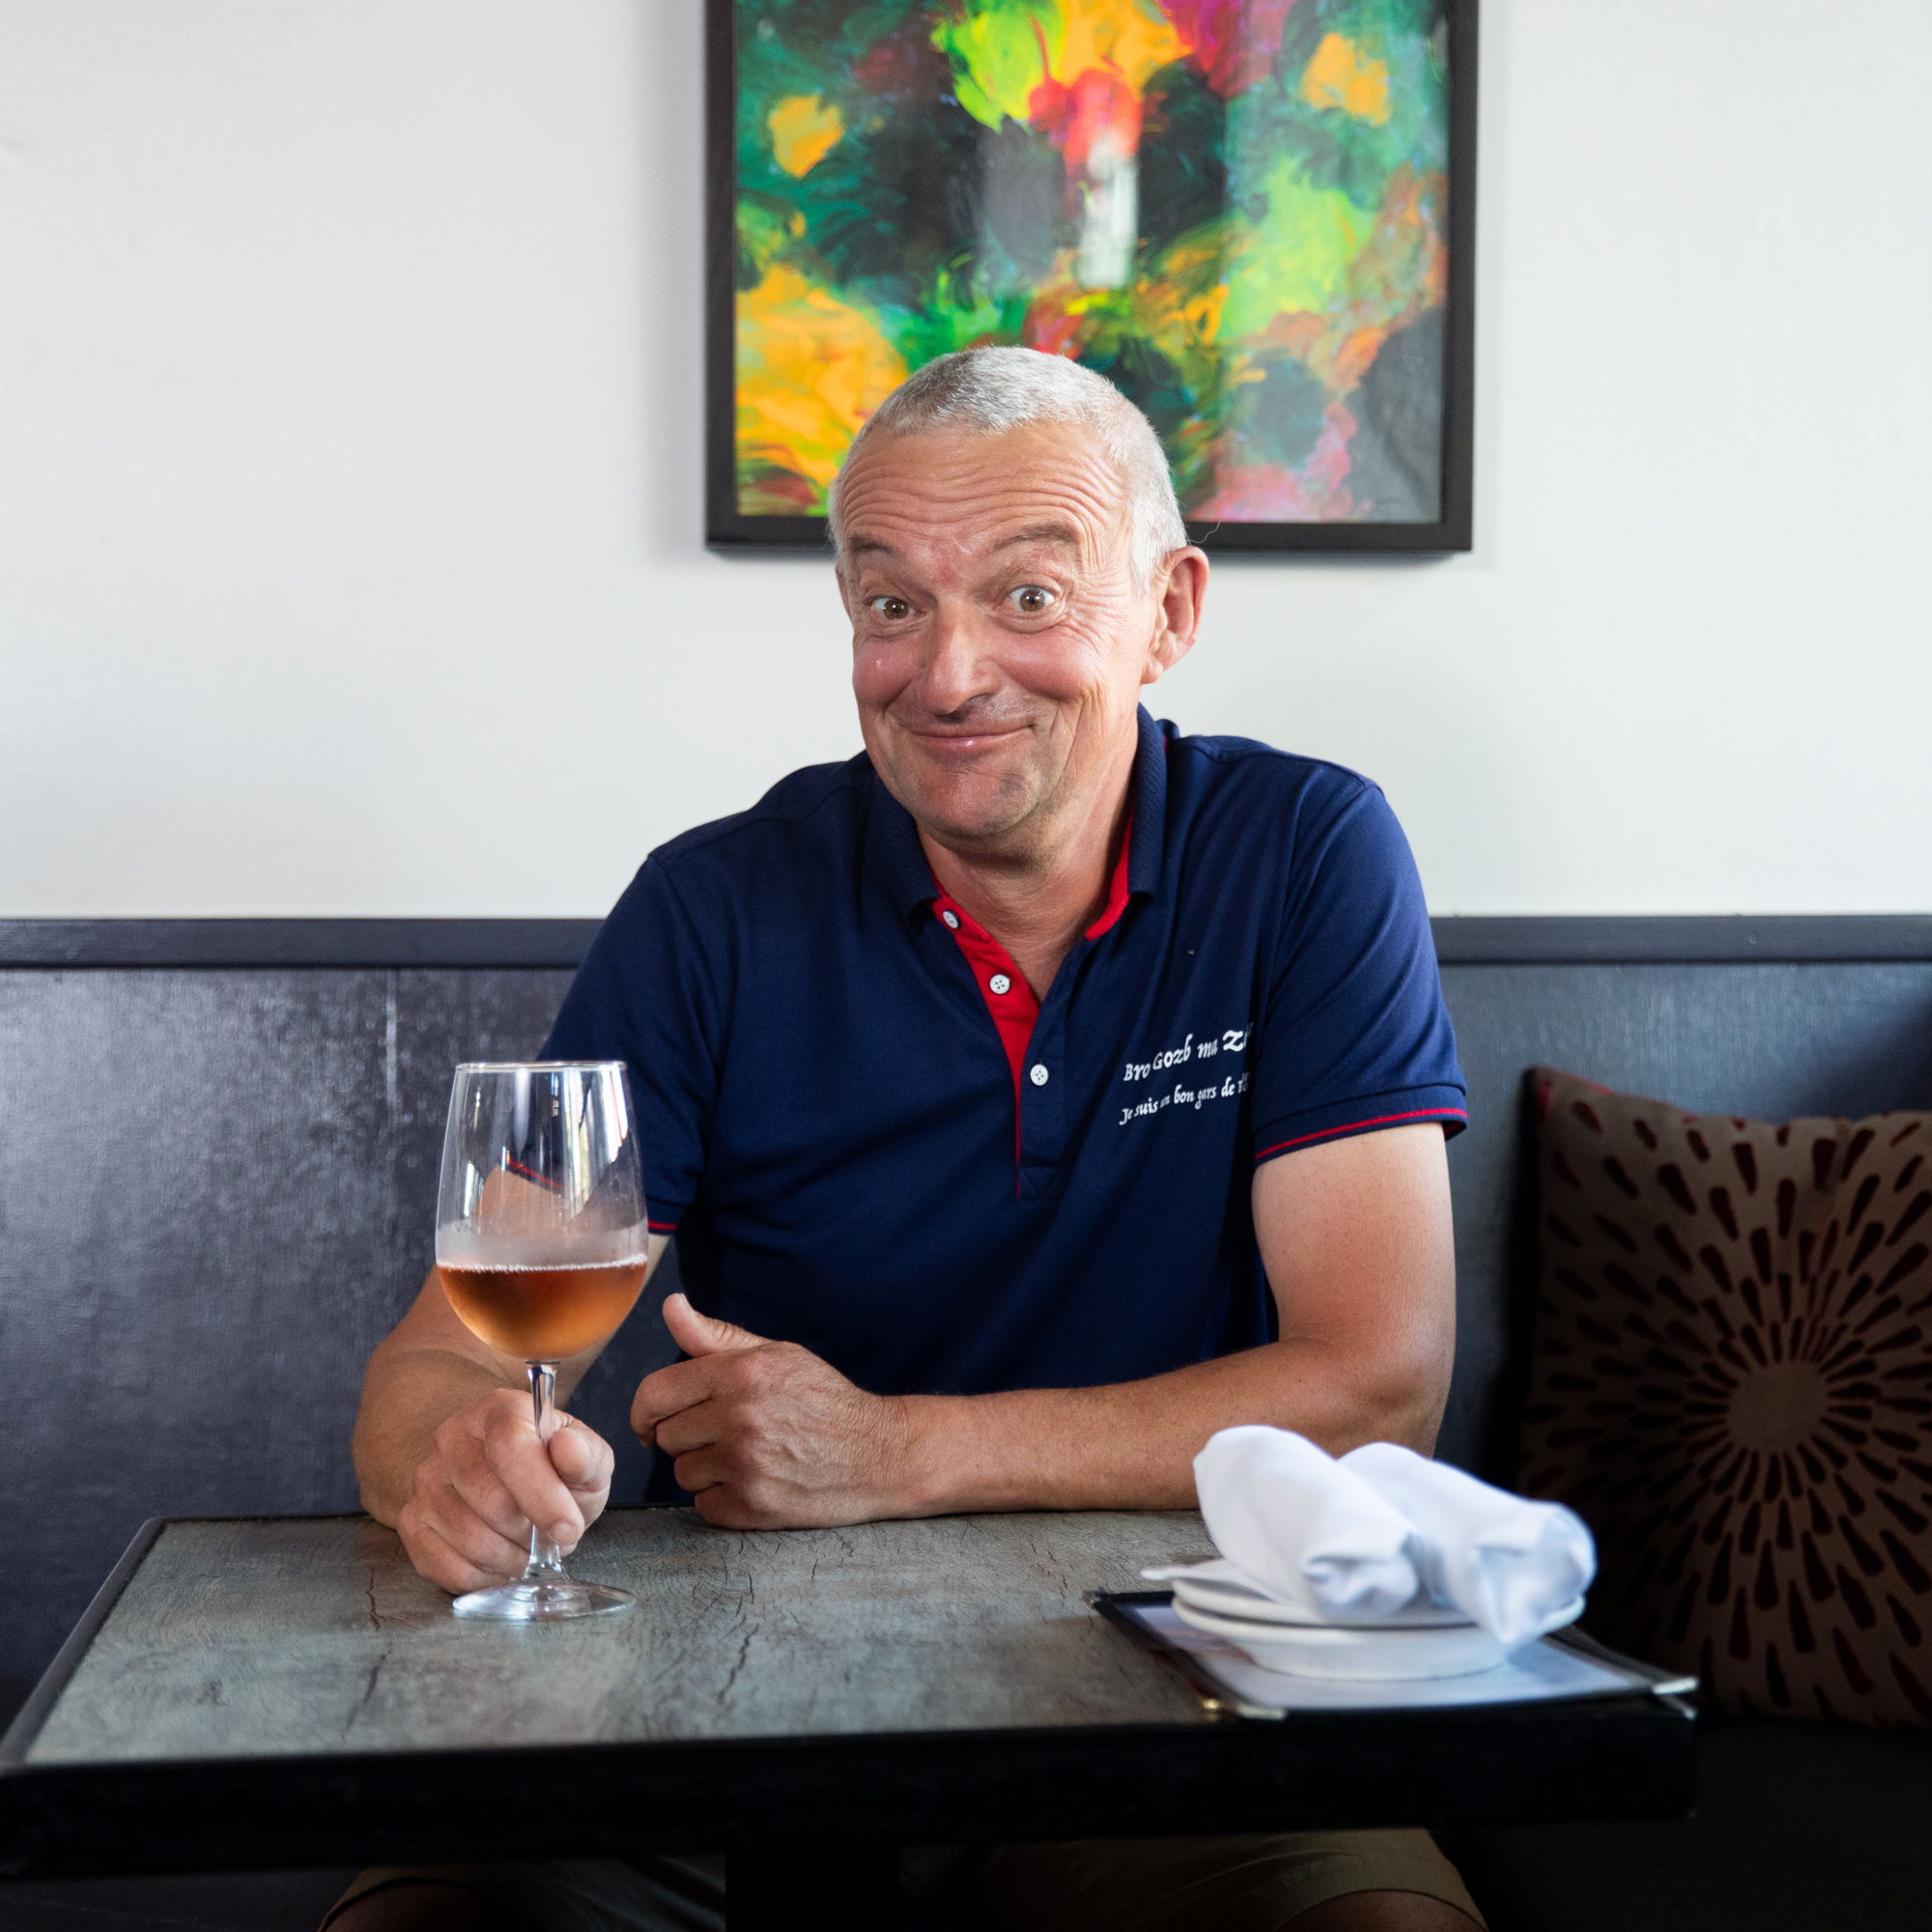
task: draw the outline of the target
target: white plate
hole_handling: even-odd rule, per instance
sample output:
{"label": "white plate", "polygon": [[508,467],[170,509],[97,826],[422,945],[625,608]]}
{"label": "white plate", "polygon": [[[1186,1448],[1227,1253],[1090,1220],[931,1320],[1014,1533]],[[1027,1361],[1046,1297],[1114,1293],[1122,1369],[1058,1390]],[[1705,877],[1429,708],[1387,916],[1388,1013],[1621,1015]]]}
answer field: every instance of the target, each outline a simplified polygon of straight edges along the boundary
{"label": "white plate", "polygon": [[1219,1615],[1191,1606],[1177,1596],[1173,1609],[1183,1623],[1234,1644],[1261,1668],[1280,1674],[1332,1680],[1393,1681],[1467,1676],[1496,1667],[1506,1661],[1506,1652],[1494,1638],[1473,1625],[1444,1628],[1378,1628],[1267,1624]]}
{"label": "white plate", "polygon": [[1472,1620],[1457,1606],[1430,1602],[1412,1604],[1386,1615],[1356,1619],[1345,1615],[1324,1617],[1303,1607],[1284,1603],[1230,1578],[1180,1576],[1170,1581],[1178,1606],[1182,1604],[1207,1612],[1264,1624],[1330,1628],[1359,1625],[1378,1629],[1426,1629],[1472,1627]]}

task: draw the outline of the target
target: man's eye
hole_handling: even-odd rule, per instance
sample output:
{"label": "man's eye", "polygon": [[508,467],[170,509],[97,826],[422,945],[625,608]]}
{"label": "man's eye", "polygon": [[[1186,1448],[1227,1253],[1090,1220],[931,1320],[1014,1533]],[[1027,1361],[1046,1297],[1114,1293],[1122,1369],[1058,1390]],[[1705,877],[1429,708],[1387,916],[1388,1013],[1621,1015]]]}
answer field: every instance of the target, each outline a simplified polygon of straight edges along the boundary
{"label": "man's eye", "polygon": [[891,622],[900,622],[911,613],[911,607],[906,601],[895,596],[886,595],[873,598],[870,602],[875,614]]}
{"label": "man's eye", "polygon": [[1020,614],[1030,616],[1045,614],[1052,607],[1054,593],[1041,586],[1028,584],[1009,593],[1009,602]]}

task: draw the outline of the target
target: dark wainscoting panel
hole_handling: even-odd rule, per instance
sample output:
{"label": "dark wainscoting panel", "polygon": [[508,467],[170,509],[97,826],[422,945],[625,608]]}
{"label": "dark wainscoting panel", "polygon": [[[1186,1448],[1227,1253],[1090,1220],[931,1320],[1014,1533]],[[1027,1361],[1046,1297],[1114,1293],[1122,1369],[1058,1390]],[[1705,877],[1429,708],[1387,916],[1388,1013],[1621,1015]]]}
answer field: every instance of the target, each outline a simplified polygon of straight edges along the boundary
{"label": "dark wainscoting panel", "polygon": [[1932,957],[1914,961],[1796,964],[1443,964],[1442,980],[1469,1089],[1470,1126],[1450,1145],[1459,1280],[1458,1364],[1439,1453],[1500,1481],[1513,1475],[1535,1268],[1533,1152],[1524,1072],[1533,1065],[1549,1064],[1617,1089],[1655,1096],[1687,1109],[1782,1120],[1805,1114],[1860,1115],[1898,1108],[1932,1108]]}
{"label": "dark wainscoting panel", "polygon": [[0,967],[250,967],[298,966],[345,968],[469,967],[574,970],[601,922],[596,920],[478,919],[108,919],[0,921]]}
{"label": "dark wainscoting panel", "polygon": [[[0,1467],[30,1588],[0,1602],[0,1679],[38,1672],[140,1521],[151,1516],[347,1509],[355,1503],[348,1442],[365,1356],[415,1292],[430,1263],[434,1190],[450,1065],[460,1059],[530,1055],[544,1038],[592,922],[0,922],[0,1372],[10,1401]],[[1470,1087],[1472,1127],[1451,1145],[1460,1279],[1459,1364],[1441,1447],[1454,1460],[1508,1479],[1534,1258],[1522,1073],[1539,1061],[1696,1109],[1773,1117],[1932,1106],[1932,919],[1437,921],[1443,979]],[[618,1449],[617,1499],[641,1496],[645,1462],[624,1423],[635,1382],[670,1352],[649,1306],[635,1316],[572,1405]]]}
{"label": "dark wainscoting panel", "polygon": [[[0,1677],[29,1676],[43,1666],[141,1520],[154,1515],[340,1510],[357,1505],[348,1443],[365,1357],[414,1294],[432,1260],[433,1208],[450,1069],[458,1059],[530,1056],[540,1045],[571,976],[560,971],[110,970],[0,972],[0,1375],[10,1398],[0,1443],[0,1492],[9,1498],[23,1587],[0,1602]],[[630,1392],[662,1324],[638,1321],[583,1391],[580,1409],[620,1438]],[[633,1447],[627,1480],[640,1493],[642,1455]]]}

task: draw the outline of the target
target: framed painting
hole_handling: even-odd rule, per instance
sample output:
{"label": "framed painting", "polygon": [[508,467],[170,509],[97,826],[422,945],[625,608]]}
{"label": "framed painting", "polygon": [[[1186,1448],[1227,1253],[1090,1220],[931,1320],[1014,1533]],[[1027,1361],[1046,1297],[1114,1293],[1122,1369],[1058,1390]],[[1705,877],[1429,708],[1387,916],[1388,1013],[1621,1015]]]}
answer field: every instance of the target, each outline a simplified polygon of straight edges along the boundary
{"label": "framed painting", "polygon": [[823,546],[827,492],[853,435],[893,386],[932,356],[978,344],[1017,344],[1072,357],[1105,375],[1148,413],[1162,438],[1191,536],[1212,551],[1447,552],[1470,548],[1476,0],[708,0],[707,540],[716,547]]}

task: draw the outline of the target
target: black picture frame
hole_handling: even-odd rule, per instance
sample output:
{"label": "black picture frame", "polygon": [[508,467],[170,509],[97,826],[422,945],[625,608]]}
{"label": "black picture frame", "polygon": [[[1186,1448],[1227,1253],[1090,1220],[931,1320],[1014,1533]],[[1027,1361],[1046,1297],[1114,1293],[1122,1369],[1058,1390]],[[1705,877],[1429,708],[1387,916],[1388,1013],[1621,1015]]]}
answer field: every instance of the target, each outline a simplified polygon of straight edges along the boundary
{"label": "black picture frame", "polygon": [[[1435,522],[1188,523],[1189,539],[1211,554],[1446,554],[1473,548],[1474,343],[1477,73],[1480,0],[1444,0],[1449,83],[1447,237],[1440,515]],[[734,19],[737,0],[706,0],[706,546],[724,553],[797,553],[828,550],[825,523],[820,517],[742,514],[737,508],[734,270],[736,62]]]}

